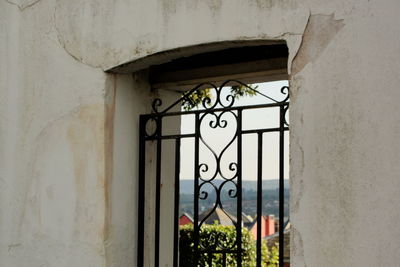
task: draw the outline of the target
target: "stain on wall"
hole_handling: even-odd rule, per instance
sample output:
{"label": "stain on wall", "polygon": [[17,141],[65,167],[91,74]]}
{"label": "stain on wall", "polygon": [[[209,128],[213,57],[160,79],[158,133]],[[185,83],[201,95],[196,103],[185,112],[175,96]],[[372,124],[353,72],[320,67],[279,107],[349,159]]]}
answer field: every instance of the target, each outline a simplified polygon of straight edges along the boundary
{"label": "stain on wall", "polygon": [[114,159],[114,122],[116,103],[117,78],[116,75],[110,75],[106,82],[112,84],[105,87],[108,88],[105,97],[105,124],[104,128],[105,132],[104,134],[105,140],[104,144],[105,144],[104,152],[105,154],[105,173],[104,188],[105,208],[106,212],[105,216],[104,233],[104,241],[109,239],[111,218],[112,214],[111,207],[110,198],[113,175]]}

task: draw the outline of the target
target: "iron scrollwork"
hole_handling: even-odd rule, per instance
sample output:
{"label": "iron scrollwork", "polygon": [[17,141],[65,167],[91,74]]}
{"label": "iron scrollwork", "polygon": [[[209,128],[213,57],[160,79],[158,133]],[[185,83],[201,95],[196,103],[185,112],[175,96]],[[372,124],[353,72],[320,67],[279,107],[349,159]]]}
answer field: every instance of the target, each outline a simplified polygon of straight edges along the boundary
{"label": "iron scrollwork", "polygon": [[[241,231],[242,227],[241,200],[242,185],[241,160],[241,136],[244,134],[242,130],[242,111],[249,107],[235,105],[236,95],[240,86],[252,94],[264,97],[268,103],[258,107],[280,107],[280,129],[259,129],[252,132],[260,135],[268,130],[279,131],[281,134],[288,129],[287,111],[289,106],[289,86],[280,87],[280,100],[268,95],[240,81],[231,79],[223,82],[219,85],[209,82],[202,83],[185,93],[173,103],[162,110],[162,99],[156,98],[152,103],[152,113],[143,116],[142,140],[156,140],[161,148],[162,128],[161,124],[163,116],[173,113],[173,115],[195,114],[196,130],[191,136],[197,140],[197,146],[195,152],[199,158],[195,164],[195,192],[194,253],[194,257],[198,259],[201,254],[208,253],[236,254],[239,262],[241,258]],[[217,208],[222,210],[236,228],[236,238],[231,242],[221,242],[222,237],[217,233],[209,238],[205,244],[199,238],[201,228]],[[230,131],[230,134],[226,134],[226,144],[220,144],[221,148],[217,149],[209,142],[204,134],[204,129],[223,131]],[[191,100],[191,96],[204,89],[211,90],[213,94],[203,95],[197,110],[185,111],[176,111],[176,108]],[[208,212],[199,219],[198,202],[210,200],[211,196],[215,200]],[[224,199],[237,199],[237,213],[235,218],[224,207]],[[199,147],[200,145],[212,155],[207,162],[199,157]],[[230,149],[237,149],[236,159],[224,161],[224,157]],[[177,152],[182,135],[176,135]],[[174,242],[174,260],[177,256],[177,242]],[[179,208],[179,203],[175,203],[175,217]],[[159,221],[159,204],[156,217]],[[179,165],[180,153],[176,161]],[[175,179],[179,182],[179,173]],[[156,248],[156,261],[158,257]],[[257,211],[257,217],[261,214]],[[158,181],[161,175],[158,174]],[[175,221],[175,231],[177,226]]]}
{"label": "iron scrollwork", "polygon": [[197,92],[197,91],[205,88],[213,90],[215,93],[215,100],[213,100],[208,96],[204,97],[201,103],[201,108],[207,110],[211,110],[215,109],[218,105],[224,108],[234,107],[236,97],[232,94],[228,94],[224,97],[221,95],[225,88],[239,86],[244,88],[256,94],[264,97],[274,103],[286,103],[289,99],[289,86],[283,86],[280,91],[284,98],[282,100],[278,100],[261,92],[255,88],[252,87],[247,84],[237,80],[230,79],[224,82],[219,86],[215,84],[210,82],[206,82],[199,84],[192,89],[185,93],[177,100],[169,106],[163,110],[159,111],[159,107],[161,107],[163,103],[160,98],[155,98],[152,103],[152,112],[155,114],[164,114],[171,110],[174,107],[180,104],[181,105],[187,101],[190,101],[190,96]]}

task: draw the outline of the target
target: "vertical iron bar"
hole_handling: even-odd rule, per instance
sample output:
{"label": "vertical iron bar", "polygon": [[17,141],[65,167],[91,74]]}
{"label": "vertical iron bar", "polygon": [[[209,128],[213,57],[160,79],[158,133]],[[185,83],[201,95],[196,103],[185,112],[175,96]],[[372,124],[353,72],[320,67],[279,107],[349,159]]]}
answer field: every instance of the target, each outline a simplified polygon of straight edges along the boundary
{"label": "vertical iron bar", "polygon": [[280,122],[279,145],[279,267],[283,267],[284,261],[284,204],[284,106],[280,106]]}
{"label": "vertical iron bar", "polygon": [[257,267],[261,267],[262,265],[262,248],[261,250],[262,243],[262,239],[261,235],[262,227],[261,229],[262,223],[262,159],[263,141],[263,137],[262,133],[258,133],[258,139],[257,146],[258,144],[257,153],[257,241],[256,246],[257,252],[256,250],[257,256],[256,265]]}
{"label": "vertical iron bar", "polygon": [[200,231],[198,223],[199,219],[199,213],[198,215],[199,207],[199,202],[198,204],[199,198],[199,148],[200,126],[200,122],[199,113],[195,113],[195,150],[194,177],[194,253],[193,257],[194,257],[193,263],[194,261],[194,266],[197,267],[198,263],[199,253],[199,233]]}
{"label": "vertical iron bar", "polygon": [[179,197],[180,191],[180,153],[181,139],[177,137],[175,145],[175,180],[174,213],[174,246],[173,265],[174,267],[178,267],[178,262],[179,240],[179,207],[180,195]]}
{"label": "vertical iron bar", "polygon": [[137,266],[144,266],[144,209],[145,193],[144,195],[145,189],[145,165],[146,161],[145,159],[146,155],[145,150],[145,130],[146,118],[144,116],[140,116],[139,121],[139,163],[138,186],[138,238],[137,243],[138,241],[137,256]]}
{"label": "vertical iron bar", "polygon": [[155,225],[155,267],[159,267],[159,263],[160,229],[160,200],[161,178],[161,157],[162,141],[161,137],[162,133],[162,117],[158,116],[156,120],[157,124],[157,144],[156,167],[156,203],[155,218],[156,216]]}
{"label": "vertical iron bar", "polygon": [[238,110],[237,125],[237,141],[238,145],[237,150],[238,148],[237,161],[237,174],[238,172],[237,179],[238,177],[237,186],[238,186],[237,190],[237,235],[238,245],[237,250],[238,250],[237,259],[237,266],[240,267],[242,266],[242,132],[241,134],[242,128],[242,110],[240,109]]}
{"label": "vertical iron bar", "polygon": [[223,266],[226,267],[227,261],[226,263],[227,259],[227,253],[223,253]]}

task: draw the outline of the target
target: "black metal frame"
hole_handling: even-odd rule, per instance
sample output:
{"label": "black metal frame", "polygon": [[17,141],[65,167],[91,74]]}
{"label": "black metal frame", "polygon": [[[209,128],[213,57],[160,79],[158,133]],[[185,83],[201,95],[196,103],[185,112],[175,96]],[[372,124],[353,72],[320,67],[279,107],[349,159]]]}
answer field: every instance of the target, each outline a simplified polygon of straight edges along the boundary
{"label": "black metal frame", "polygon": [[[241,266],[242,258],[242,167],[241,163],[242,155],[242,136],[248,134],[254,134],[258,135],[257,168],[257,239],[256,245],[257,253],[257,266],[261,266],[261,229],[262,207],[262,150],[263,134],[269,132],[279,132],[279,250],[279,266],[283,267],[284,237],[284,132],[289,130],[289,126],[285,116],[289,106],[289,87],[281,87],[281,93],[284,99],[280,101],[272,98],[237,80],[228,80],[218,86],[212,83],[202,83],[192,89],[168,107],[161,111],[157,111],[163,102],[159,99],[155,99],[152,106],[153,113],[140,116],[139,159],[139,196],[138,227],[138,243],[137,266],[144,266],[144,246],[145,186],[146,142],[156,142],[157,149],[156,156],[156,176],[155,181],[156,185],[155,230],[154,258],[155,266],[159,267],[160,215],[161,156],[161,145],[163,140],[175,140],[175,182],[174,205],[174,238],[173,242],[174,250],[173,265],[178,267],[179,218],[179,194],[180,150],[181,140],[185,138],[194,138],[195,142],[194,199],[194,260],[195,264],[202,253],[236,254],[238,266]],[[220,195],[222,189],[228,182],[236,188],[229,190],[229,198],[237,198],[237,221],[233,221],[236,228],[236,242],[232,247],[222,248],[216,244],[211,248],[204,248],[199,240],[200,229],[204,222],[218,206],[224,210]],[[223,117],[227,113],[232,114],[236,119],[236,132],[232,139],[222,151],[218,154],[205,142],[200,131],[204,118],[211,115],[213,119],[207,126],[213,128],[225,128],[228,123]],[[280,108],[279,127],[249,130],[242,130],[242,110],[261,108],[273,108]],[[187,115],[185,114],[195,114],[195,132],[190,134],[163,135],[162,130],[163,117]],[[223,97],[222,92],[231,86],[243,86],[265,97],[272,103],[249,106],[234,106],[235,98],[231,93]],[[216,99],[204,98],[201,109],[186,111],[170,111],[175,107],[190,100],[190,96],[202,88],[210,88],[216,92]],[[200,163],[199,154],[199,146],[201,142],[213,153],[217,167],[211,179],[206,179],[201,175],[209,171],[207,163]],[[231,162],[228,167],[235,174],[231,177],[225,177],[221,169],[221,157],[236,139],[237,143],[237,162]],[[216,193],[216,202],[211,212],[201,220],[199,220],[199,200],[207,199],[209,193],[201,187],[208,185],[213,187]],[[150,121],[155,122],[156,128],[153,133],[147,133],[146,124]],[[212,184],[217,175],[225,180],[220,185]]]}

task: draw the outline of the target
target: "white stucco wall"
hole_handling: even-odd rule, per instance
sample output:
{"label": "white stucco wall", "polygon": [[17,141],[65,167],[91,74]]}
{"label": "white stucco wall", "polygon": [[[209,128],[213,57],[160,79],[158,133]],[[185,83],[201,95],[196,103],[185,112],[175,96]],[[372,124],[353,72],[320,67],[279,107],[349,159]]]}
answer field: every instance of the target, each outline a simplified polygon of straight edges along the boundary
{"label": "white stucco wall", "polygon": [[71,57],[59,44],[53,30],[53,17],[54,5],[48,3],[38,4],[22,11],[15,5],[2,1],[0,5],[1,32],[0,53],[1,62],[0,73],[0,133],[0,175],[1,179],[0,194],[0,266],[104,266],[104,220],[106,211],[104,190],[105,186],[105,153],[106,145],[105,118],[107,111],[105,97],[114,85],[112,77],[105,74],[101,69],[88,66]]}
{"label": "white stucco wall", "polygon": [[113,129],[112,134],[109,138],[112,140],[112,150],[108,153],[113,156],[110,160],[109,178],[107,182],[107,188],[106,193],[108,197],[107,206],[105,245],[106,259],[107,266],[132,266],[132,263],[136,257],[137,217],[137,197],[138,183],[136,179],[138,162],[138,145],[139,133],[137,127],[139,120],[138,114],[149,112],[150,100],[150,94],[145,74],[137,74],[135,75],[118,75],[116,78],[116,89],[113,97],[109,99],[113,101],[113,110],[110,114],[110,127]]}
{"label": "white stucco wall", "polygon": [[2,0],[0,7],[0,266],[12,267],[39,266],[134,266],[135,254],[135,181],[136,165],[128,163],[135,159],[135,141],[125,140],[130,136],[136,140],[137,115],[145,109],[150,97],[144,76],[134,79],[129,75],[104,74],[103,70],[156,52],[192,45],[222,41],[264,39],[282,39],[288,43],[292,96],[291,111],[291,220],[294,231],[292,242],[292,266],[396,266],[400,260],[399,200],[400,116],[398,109],[400,74],[400,38],[398,14],[400,3],[395,0],[373,1],[347,0],[330,1],[304,0],[242,0],[236,1],[210,0],[136,1],[120,0],[111,1]]}

